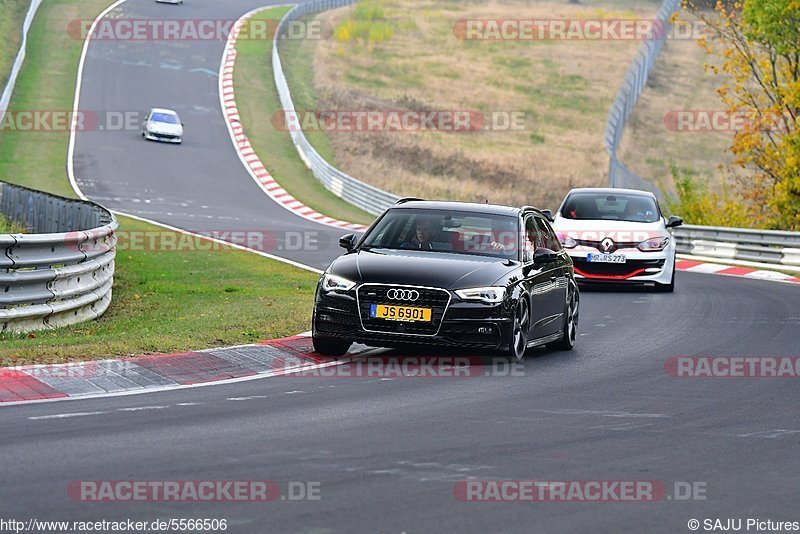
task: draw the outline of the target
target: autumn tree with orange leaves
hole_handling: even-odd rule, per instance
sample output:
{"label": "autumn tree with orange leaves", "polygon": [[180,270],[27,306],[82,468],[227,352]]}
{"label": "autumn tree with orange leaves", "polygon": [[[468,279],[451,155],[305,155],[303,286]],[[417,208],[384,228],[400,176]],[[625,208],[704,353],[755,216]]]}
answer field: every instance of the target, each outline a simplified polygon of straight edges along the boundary
{"label": "autumn tree with orange leaves", "polygon": [[758,227],[800,230],[800,100],[800,0],[744,0],[744,2],[717,2],[714,10],[704,9],[702,5],[689,3],[683,6],[705,25],[705,31],[699,42],[715,60],[707,65],[708,70],[725,75],[726,82],[717,91],[729,113],[747,117],[742,129],[736,132],[730,149],[735,159],[725,172],[733,185],[738,199],[722,201],[723,207],[744,213],[751,226]]}

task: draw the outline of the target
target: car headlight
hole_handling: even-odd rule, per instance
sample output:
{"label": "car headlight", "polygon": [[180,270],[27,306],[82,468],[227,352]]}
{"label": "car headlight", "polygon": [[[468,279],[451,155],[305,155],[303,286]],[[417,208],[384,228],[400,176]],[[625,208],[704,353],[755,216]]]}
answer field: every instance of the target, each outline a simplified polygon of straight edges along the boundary
{"label": "car headlight", "polygon": [[669,241],[669,237],[658,237],[649,239],[641,242],[637,247],[640,251],[645,252],[651,252],[660,251],[664,249],[667,245]]}
{"label": "car headlight", "polygon": [[569,249],[575,248],[578,244],[576,240],[568,235],[564,234],[556,234],[563,247]]}
{"label": "car headlight", "polygon": [[457,290],[455,292],[458,297],[463,300],[477,300],[488,303],[495,304],[503,301],[505,294],[505,287],[481,287],[477,288],[472,288]]}
{"label": "car headlight", "polygon": [[355,282],[349,280],[339,276],[328,273],[324,273],[321,284],[323,291],[347,291],[351,289],[356,285]]}

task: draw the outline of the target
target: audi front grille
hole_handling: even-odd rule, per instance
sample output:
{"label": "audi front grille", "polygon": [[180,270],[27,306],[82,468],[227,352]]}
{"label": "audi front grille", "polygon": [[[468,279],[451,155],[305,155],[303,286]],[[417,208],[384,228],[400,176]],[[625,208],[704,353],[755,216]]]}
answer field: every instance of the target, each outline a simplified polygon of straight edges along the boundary
{"label": "audi front grille", "polygon": [[[360,317],[363,328],[367,331],[397,334],[432,336],[437,334],[450,301],[450,293],[444,289],[414,286],[407,286],[376,284],[362,284],[357,291],[357,298]],[[430,322],[407,322],[374,318],[370,318],[370,307],[374,304],[378,304],[430,308],[432,312],[432,318]]]}

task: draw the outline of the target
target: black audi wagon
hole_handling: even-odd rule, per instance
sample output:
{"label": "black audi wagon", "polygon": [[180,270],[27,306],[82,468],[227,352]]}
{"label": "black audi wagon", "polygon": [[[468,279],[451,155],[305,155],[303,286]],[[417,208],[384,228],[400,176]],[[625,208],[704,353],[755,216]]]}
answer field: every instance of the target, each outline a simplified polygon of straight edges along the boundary
{"label": "black audi wagon", "polygon": [[569,350],[575,345],[580,299],[571,261],[549,224],[550,214],[528,206],[520,208],[483,204],[402,199],[382,214],[360,238],[353,234],[343,236],[339,243],[348,252],[333,261],[321,277],[316,290],[312,331],[315,351],[330,356],[343,356],[354,341],[377,347],[433,345],[501,351],[520,360],[528,347],[543,345],[555,350]]}

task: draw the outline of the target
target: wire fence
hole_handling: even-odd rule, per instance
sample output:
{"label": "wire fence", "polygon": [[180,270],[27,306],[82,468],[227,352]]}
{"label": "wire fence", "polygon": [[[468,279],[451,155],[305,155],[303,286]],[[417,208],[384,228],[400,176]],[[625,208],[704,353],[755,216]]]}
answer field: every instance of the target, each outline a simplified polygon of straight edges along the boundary
{"label": "wire fence", "polygon": [[648,78],[670,32],[672,15],[681,7],[681,0],[664,0],[656,17],[655,34],[641,44],[633,61],[629,67],[622,84],[610,109],[606,125],[604,139],[610,158],[608,176],[610,187],[638,189],[651,191],[662,200],[664,196],[657,185],[639,176],[618,159],[617,152],[628,120],[634,109],[639,97],[645,88]]}

